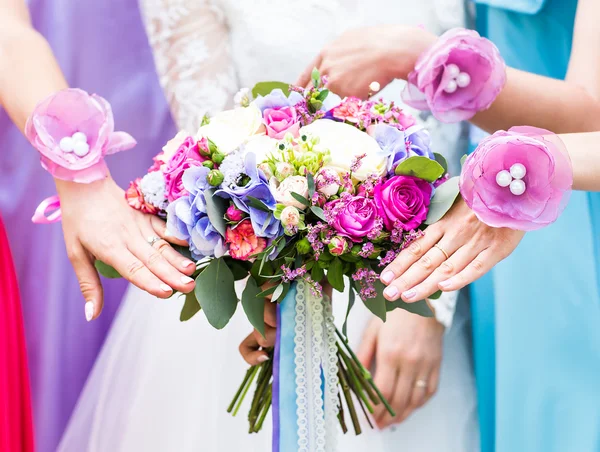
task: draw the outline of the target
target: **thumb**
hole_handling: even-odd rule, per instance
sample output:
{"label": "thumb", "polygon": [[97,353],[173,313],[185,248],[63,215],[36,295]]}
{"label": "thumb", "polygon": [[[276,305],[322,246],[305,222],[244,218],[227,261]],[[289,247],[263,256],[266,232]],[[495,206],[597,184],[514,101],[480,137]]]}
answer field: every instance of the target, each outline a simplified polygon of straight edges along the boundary
{"label": "thumb", "polygon": [[88,322],[98,317],[102,311],[103,305],[103,288],[97,271],[94,265],[94,259],[79,245],[74,252],[70,253],[69,256],[79,283],[81,292],[85,301],[85,317]]}
{"label": "thumb", "polygon": [[376,348],[377,338],[378,325],[371,321],[365,330],[360,344],[358,350],[356,354],[363,366],[368,369],[370,368],[375,355]]}

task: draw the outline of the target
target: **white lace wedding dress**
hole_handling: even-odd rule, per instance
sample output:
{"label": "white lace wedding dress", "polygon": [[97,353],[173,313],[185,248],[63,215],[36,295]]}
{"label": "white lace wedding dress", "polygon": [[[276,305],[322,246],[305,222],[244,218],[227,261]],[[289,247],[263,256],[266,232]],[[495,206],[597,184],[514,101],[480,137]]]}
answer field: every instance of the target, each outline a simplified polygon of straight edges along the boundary
{"label": "white lace wedding dress", "polygon": [[[235,419],[225,411],[247,368],[237,352],[238,345],[250,329],[240,309],[224,331],[216,331],[210,327],[201,312],[185,324],[178,322],[182,301],[157,299],[132,286],[77,406],[59,449],[63,452],[119,452],[270,451],[271,431],[268,421],[260,434],[248,435],[244,408]],[[261,79],[293,82],[323,46],[346,29],[365,25],[389,23],[420,24],[437,33],[461,24],[463,19],[462,0],[241,0],[141,0],[140,5],[154,52],[158,72],[178,125],[183,129],[195,131],[204,113],[214,113],[230,106],[233,95],[241,87],[250,87]],[[460,301],[452,325],[445,337],[444,356],[438,393],[421,409],[400,425],[382,431],[368,430],[359,437],[349,434],[339,437],[339,449],[352,452],[370,447],[377,451],[436,452],[474,452],[479,450],[475,395],[471,363],[467,305]],[[458,160],[459,126],[445,126],[429,121],[434,142],[449,159]],[[351,315],[349,325],[350,341],[357,347],[363,329],[372,315],[358,304]],[[437,303],[438,318],[445,323],[452,319],[452,297]],[[343,317],[348,297],[334,296],[334,310],[338,319]],[[381,93],[398,101],[401,86],[396,82]]]}

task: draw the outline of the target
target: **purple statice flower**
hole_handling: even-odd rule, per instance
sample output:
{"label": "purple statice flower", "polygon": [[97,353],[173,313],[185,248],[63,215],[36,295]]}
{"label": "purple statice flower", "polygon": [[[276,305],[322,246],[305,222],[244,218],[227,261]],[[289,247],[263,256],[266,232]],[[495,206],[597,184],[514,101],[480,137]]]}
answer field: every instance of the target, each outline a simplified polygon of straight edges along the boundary
{"label": "purple statice flower", "polygon": [[379,280],[379,275],[374,271],[370,269],[364,268],[360,268],[352,275],[352,279],[359,284],[360,288],[359,294],[362,299],[365,300],[377,297],[377,292],[374,285],[375,281]]}
{"label": "purple statice flower", "polygon": [[406,248],[413,242],[419,238],[423,237],[425,234],[425,232],[421,230],[410,230],[412,231],[405,232],[404,238],[404,242],[402,243],[401,250],[405,249]]}
{"label": "purple statice flower", "polygon": [[304,265],[299,268],[295,269],[290,268],[285,265],[281,265],[281,269],[283,273],[282,280],[285,283],[289,283],[299,278],[302,278],[307,273],[307,269]]}
{"label": "purple statice flower", "polygon": [[254,100],[254,104],[263,114],[266,109],[278,109],[284,107],[290,107],[294,106],[303,100],[303,96],[299,93],[295,91],[291,91],[287,97],[281,89],[274,89],[271,93],[265,96],[260,95]]}
{"label": "purple statice flower", "polygon": [[374,246],[372,242],[368,242],[363,244],[361,251],[357,252],[360,257],[367,258],[374,252]]}
{"label": "purple statice flower", "polygon": [[396,258],[400,252],[400,250],[398,249],[392,249],[387,251],[385,255],[380,261],[378,265],[380,267],[386,266],[393,262]]}
{"label": "purple statice flower", "polygon": [[366,154],[367,153],[356,156],[357,157],[353,158],[350,166],[350,172],[353,173],[358,171],[362,164],[362,160],[368,155]]}
{"label": "purple statice flower", "polygon": [[429,133],[423,126],[416,125],[405,130],[406,141],[409,145],[409,156],[422,156],[427,157],[433,160],[435,159],[433,152],[431,149],[431,142]]}
{"label": "purple statice flower", "polygon": [[384,226],[383,218],[382,217],[378,217],[375,219],[375,223],[373,227],[369,232],[366,237],[370,240],[375,240],[379,238],[383,232]]}
{"label": "purple statice flower", "polygon": [[310,275],[306,274],[303,278],[306,283],[309,284],[310,289],[312,297],[313,296],[319,298],[323,296],[323,289],[321,284],[320,283],[313,280]]}

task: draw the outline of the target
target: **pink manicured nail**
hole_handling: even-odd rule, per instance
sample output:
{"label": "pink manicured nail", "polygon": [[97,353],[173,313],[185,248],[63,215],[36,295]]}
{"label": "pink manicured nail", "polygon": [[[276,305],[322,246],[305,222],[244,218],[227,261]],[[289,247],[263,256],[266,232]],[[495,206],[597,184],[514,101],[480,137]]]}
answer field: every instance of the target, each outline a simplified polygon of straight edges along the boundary
{"label": "pink manicured nail", "polygon": [[184,284],[188,284],[194,281],[191,277],[185,276],[181,276],[181,282]]}
{"label": "pink manicured nail", "polygon": [[93,301],[87,301],[85,304],[85,316],[87,321],[89,322],[93,319],[94,313],[94,305]]}
{"label": "pink manicured nail", "polygon": [[166,284],[164,284],[164,283],[160,285],[160,287],[163,291],[168,292],[172,292],[172,288]]}
{"label": "pink manicured nail", "polygon": [[385,295],[390,299],[394,300],[397,296],[399,292],[397,288],[394,286],[388,286],[384,291],[384,295]]}
{"label": "pink manicured nail", "polygon": [[450,280],[446,280],[439,283],[439,287],[443,289],[448,288],[452,283],[453,282],[449,279]]}
{"label": "pink manicured nail", "polygon": [[416,291],[415,289],[411,289],[407,291],[406,291],[402,294],[403,298],[407,299],[411,299],[415,297],[416,295]]}
{"label": "pink manicured nail", "polygon": [[265,362],[269,360],[269,357],[266,355],[262,355],[257,358],[258,363],[259,362]]}
{"label": "pink manicured nail", "polygon": [[390,284],[393,280],[395,276],[393,272],[389,271],[385,271],[381,276],[381,281],[385,284]]}
{"label": "pink manicured nail", "polygon": [[182,262],[182,266],[185,268],[190,267],[188,266],[193,265],[193,262],[189,260],[185,260]]}

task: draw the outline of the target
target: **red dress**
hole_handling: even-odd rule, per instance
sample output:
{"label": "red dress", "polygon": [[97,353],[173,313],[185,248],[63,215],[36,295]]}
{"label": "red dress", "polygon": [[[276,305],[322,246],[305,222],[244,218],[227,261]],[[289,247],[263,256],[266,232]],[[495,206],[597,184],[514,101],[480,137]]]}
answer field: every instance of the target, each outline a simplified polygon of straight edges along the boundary
{"label": "red dress", "polygon": [[33,440],[33,428],[31,408],[29,380],[23,323],[17,282],[9,246],[2,221],[0,220],[0,452],[30,452],[34,451]]}

